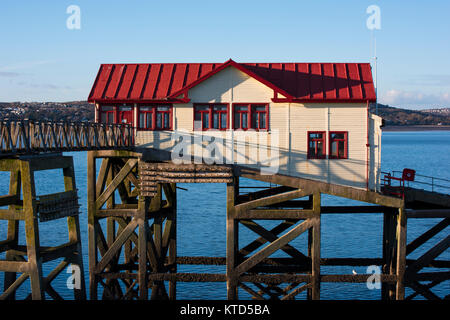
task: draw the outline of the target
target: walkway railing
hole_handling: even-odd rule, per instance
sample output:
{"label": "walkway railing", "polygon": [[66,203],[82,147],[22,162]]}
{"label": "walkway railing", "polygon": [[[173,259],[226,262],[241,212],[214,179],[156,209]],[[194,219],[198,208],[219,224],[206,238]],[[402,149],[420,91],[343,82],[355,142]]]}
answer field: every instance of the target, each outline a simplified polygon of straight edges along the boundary
{"label": "walkway railing", "polygon": [[414,175],[412,179],[405,178],[405,171],[395,171],[395,170],[391,172],[382,172],[381,185],[387,187],[391,187],[391,193],[394,195],[403,196],[405,186],[406,187],[412,187],[418,189],[422,189],[427,191],[436,192],[447,194],[450,194],[450,180],[448,179],[441,178],[418,174],[414,172]]}
{"label": "walkway railing", "polygon": [[134,146],[134,128],[127,124],[109,124],[85,122],[54,122],[52,121],[40,122],[28,120],[14,120],[2,119],[0,122],[0,156],[7,156],[19,154],[29,154],[47,152],[80,151],[90,150],[113,149],[127,149]]}
{"label": "walkway railing", "polygon": [[[416,172],[414,181],[406,181],[406,187],[419,187],[426,190],[434,192],[443,192],[443,189],[448,192],[445,193],[450,193],[450,180],[448,179],[441,178],[424,175],[418,174]],[[402,176],[402,171],[392,171],[393,176]]]}

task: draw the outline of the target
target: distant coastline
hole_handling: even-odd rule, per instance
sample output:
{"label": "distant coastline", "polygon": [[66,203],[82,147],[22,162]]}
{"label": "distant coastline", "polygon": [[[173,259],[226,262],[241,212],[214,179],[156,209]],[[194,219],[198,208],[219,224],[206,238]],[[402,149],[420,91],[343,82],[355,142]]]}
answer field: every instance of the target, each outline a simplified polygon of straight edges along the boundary
{"label": "distant coastline", "polygon": [[392,126],[385,126],[381,128],[384,132],[405,131],[450,131],[450,125],[413,125],[395,126],[390,125]]}

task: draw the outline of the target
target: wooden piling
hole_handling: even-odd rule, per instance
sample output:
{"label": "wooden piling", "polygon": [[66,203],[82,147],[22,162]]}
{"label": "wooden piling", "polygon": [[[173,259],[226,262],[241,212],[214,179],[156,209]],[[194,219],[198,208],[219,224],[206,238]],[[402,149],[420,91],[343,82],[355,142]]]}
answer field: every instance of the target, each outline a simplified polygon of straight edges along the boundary
{"label": "wooden piling", "polygon": [[[8,219],[7,246],[0,246],[0,251],[6,251],[6,261],[0,261],[0,271],[5,271],[5,287],[0,299],[14,299],[17,290],[29,277],[31,292],[29,296],[34,300],[44,300],[47,294],[54,299],[62,298],[50,284],[65,268],[71,265],[74,272],[74,297],[77,301],[86,299],[86,290],[84,280],[79,220],[78,215],[78,203],[76,193],[75,175],[72,157],[67,157],[60,155],[48,155],[46,156],[32,156],[9,159],[0,159],[0,171],[10,171],[10,185],[7,200],[8,210],[0,210],[0,219]],[[67,243],[54,247],[41,247],[40,242],[39,223],[62,218],[66,218],[69,236]],[[34,176],[37,170],[62,169],[64,178],[64,192],[37,197]],[[44,263],[59,258],[65,258],[45,279],[41,268]],[[25,234],[26,246],[19,245],[19,225],[22,220],[25,224]],[[20,277],[16,279],[17,273],[23,273]],[[24,199],[20,200],[21,191]]]}

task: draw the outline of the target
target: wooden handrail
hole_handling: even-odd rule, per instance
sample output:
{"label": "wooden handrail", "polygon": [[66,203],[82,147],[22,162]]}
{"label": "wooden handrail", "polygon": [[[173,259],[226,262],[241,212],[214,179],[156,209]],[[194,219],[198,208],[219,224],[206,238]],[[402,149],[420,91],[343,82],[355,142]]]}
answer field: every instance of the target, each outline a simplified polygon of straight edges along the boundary
{"label": "wooden handrail", "polygon": [[81,151],[107,149],[128,149],[134,147],[134,128],[127,124],[108,124],[88,122],[65,122],[21,120],[16,120],[0,119],[0,156],[7,156],[19,154],[28,154],[48,152]]}

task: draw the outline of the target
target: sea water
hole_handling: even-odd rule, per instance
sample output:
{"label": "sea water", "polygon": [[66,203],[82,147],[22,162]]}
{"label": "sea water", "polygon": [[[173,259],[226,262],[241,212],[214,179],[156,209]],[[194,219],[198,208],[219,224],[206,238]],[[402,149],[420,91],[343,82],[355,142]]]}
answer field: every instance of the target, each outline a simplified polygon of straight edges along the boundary
{"label": "sea water", "polygon": [[[177,256],[201,256],[226,257],[226,184],[177,184],[188,191],[178,189],[177,240]],[[450,179],[450,131],[384,132],[382,138],[382,171],[401,170],[405,168],[415,169],[419,174]],[[321,228],[321,258],[382,258],[382,234],[383,218],[382,214],[369,214],[334,214],[322,215]],[[88,289],[88,278],[87,183],[87,152],[74,152],[65,154],[73,157],[75,168],[80,208],[80,224],[86,285]],[[381,293],[377,288],[370,289],[366,283],[321,283],[321,299],[362,299],[367,300],[380,299]],[[226,283],[189,283],[177,282],[177,299],[226,299]],[[68,238],[67,226],[65,218],[40,224],[40,241],[43,246],[57,245],[66,242]],[[36,173],[35,178],[37,195],[64,191],[62,170],[50,170]],[[440,221],[440,219],[410,219],[408,223],[407,236],[408,242],[413,240]],[[70,274],[64,271],[51,283],[55,290],[65,299],[73,299],[73,292],[67,288]],[[321,274],[362,274],[372,272],[365,267],[343,267],[321,266]],[[200,266],[178,265],[178,272],[225,273],[225,266]],[[444,230],[407,258],[417,258],[448,235],[449,230]],[[322,195],[322,205],[368,205],[351,200]],[[240,225],[239,242],[241,247],[259,237]],[[290,243],[306,255],[307,245],[306,232]],[[433,288],[433,292],[440,296],[450,295],[450,282],[446,281]],[[9,174],[1,172],[0,177],[0,195],[8,194]],[[25,299],[29,291],[29,281],[26,281],[17,292],[17,299]],[[7,223],[0,220],[0,241],[6,238]],[[44,275],[48,274],[60,261],[44,263]],[[241,186],[259,186],[266,185],[260,182],[242,179]],[[239,288],[239,296],[242,300],[251,298],[247,292]],[[259,222],[268,229],[276,225],[276,221]],[[438,259],[450,260],[450,253],[447,249]],[[25,244],[23,223],[21,223],[21,234],[20,244]],[[4,273],[0,273],[0,292],[3,291]],[[283,258],[286,254],[278,252],[274,256]],[[306,296],[304,292],[296,297],[302,299]],[[407,296],[413,292],[407,287],[406,292]],[[0,259],[4,259],[6,254],[2,253]]]}

